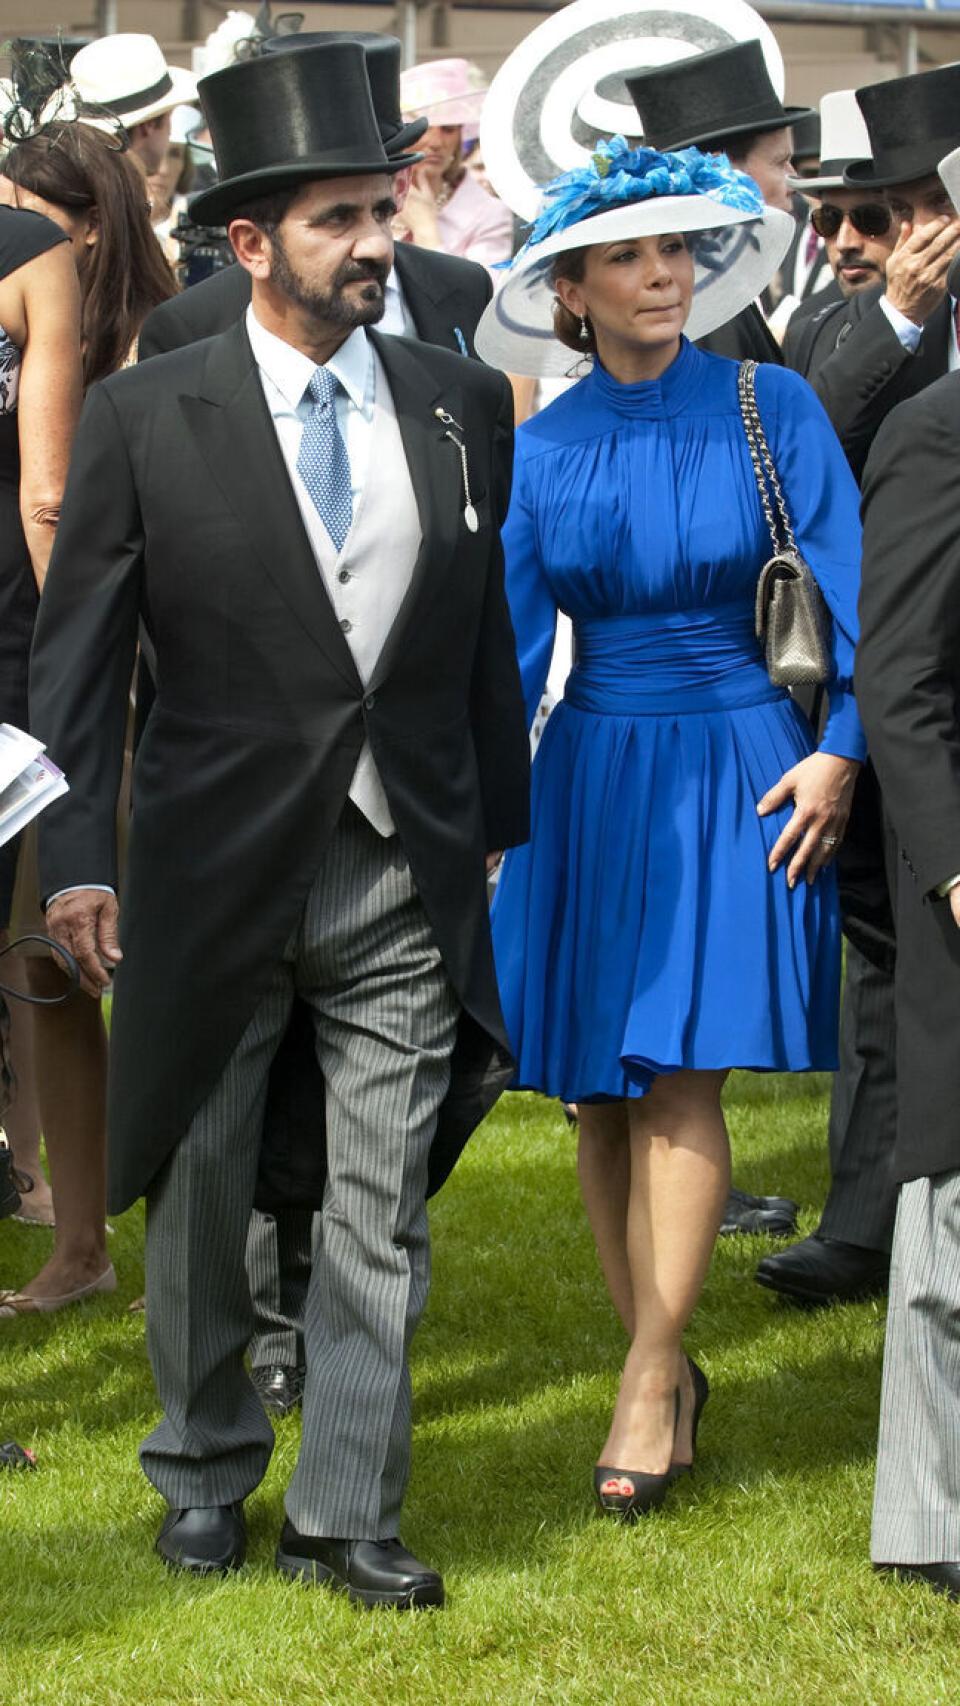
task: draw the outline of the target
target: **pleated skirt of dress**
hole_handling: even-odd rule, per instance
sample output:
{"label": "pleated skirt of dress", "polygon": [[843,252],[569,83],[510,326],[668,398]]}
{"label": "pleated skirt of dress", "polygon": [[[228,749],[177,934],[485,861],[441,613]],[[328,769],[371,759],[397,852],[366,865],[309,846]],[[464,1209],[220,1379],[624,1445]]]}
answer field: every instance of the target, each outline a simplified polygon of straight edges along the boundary
{"label": "pleated skirt of dress", "polygon": [[493,938],[503,1011],[518,1065],[514,1085],[576,1102],[642,1096],[656,1076],[681,1069],[828,1070],[836,1068],[841,936],[833,870],[789,890],[784,867],[771,874],[766,863],[793,805],[760,819],[756,803],[783,773],[811,751],[810,725],[788,698],[742,707],[668,715],[602,715],[561,702],[547,724],[534,766],[531,841],[507,854],[494,901]]}

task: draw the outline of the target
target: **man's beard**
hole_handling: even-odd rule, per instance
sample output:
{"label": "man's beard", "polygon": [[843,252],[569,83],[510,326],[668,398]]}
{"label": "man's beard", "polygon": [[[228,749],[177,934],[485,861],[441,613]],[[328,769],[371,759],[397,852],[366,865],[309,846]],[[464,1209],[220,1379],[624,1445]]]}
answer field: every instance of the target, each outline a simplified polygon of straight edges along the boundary
{"label": "man's beard", "polygon": [[[335,275],[328,290],[313,289],[293,267],[280,232],[276,230],[272,236],[271,280],[286,297],[316,319],[334,327],[350,328],[375,323],[381,319],[385,310],[385,286],[390,267],[374,261],[346,261]],[[368,281],[368,288],[349,298],[344,292],[344,286],[360,279]]]}

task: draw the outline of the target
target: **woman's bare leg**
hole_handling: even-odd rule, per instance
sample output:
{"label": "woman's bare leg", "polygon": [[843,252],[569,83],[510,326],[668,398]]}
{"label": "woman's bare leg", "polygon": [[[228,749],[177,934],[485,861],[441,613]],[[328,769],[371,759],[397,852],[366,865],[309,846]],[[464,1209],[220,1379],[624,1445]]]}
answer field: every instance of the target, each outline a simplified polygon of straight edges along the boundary
{"label": "woman's bare leg", "polygon": [[[626,1235],[635,1327],[608,1436],[599,1460],[603,1464],[656,1474],[665,1472],[672,1459],[689,1462],[692,1392],[681,1346],[682,1336],[703,1285],[728,1192],[730,1173],[729,1143],[720,1104],[725,1072],[683,1072],[657,1079],[646,1097],[628,1103],[630,1172]],[[675,1432],[675,1395],[679,1386],[682,1402],[681,1421]]]}
{"label": "woman's bare leg", "polygon": [[[61,1006],[35,1009],[35,1050],[39,1104],[52,1186],[56,1223],[54,1253],[36,1276],[21,1289],[27,1296],[57,1297],[96,1280],[108,1267],[105,1239],[105,1122],[107,1039],[99,1002],[77,992]],[[32,993],[47,995],[60,993],[66,985],[62,973],[48,961],[37,959],[26,962]]]}
{"label": "woman's bare leg", "polygon": [[624,1101],[600,1104],[580,1104],[578,1111],[579,1134],[578,1169],[582,1199],[596,1244],[601,1267],[610,1297],[629,1337],[633,1337],[634,1310],[633,1291],[627,1248],[627,1222],[630,1187],[630,1144],[627,1105]]}

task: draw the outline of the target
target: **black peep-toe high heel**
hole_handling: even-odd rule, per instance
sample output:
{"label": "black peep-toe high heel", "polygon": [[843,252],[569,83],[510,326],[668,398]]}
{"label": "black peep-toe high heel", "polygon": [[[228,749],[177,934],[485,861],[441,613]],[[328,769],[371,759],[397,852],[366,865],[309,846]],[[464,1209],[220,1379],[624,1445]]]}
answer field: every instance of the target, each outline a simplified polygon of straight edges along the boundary
{"label": "black peep-toe high heel", "polygon": [[[625,1523],[631,1522],[662,1505],[667,1492],[675,1477],[673,1465],[661,1474],[655,1474],[597,1465],[593,1473],[594,1492],[600,1514]],[[628,1493],[603,1492],[604,1483],[611,1480],[629,1481],[633,1490]],[[675,1436],[680,1409],[680,1393],[678,1388],[675,1394],[675,1413],[674,1432]]]}

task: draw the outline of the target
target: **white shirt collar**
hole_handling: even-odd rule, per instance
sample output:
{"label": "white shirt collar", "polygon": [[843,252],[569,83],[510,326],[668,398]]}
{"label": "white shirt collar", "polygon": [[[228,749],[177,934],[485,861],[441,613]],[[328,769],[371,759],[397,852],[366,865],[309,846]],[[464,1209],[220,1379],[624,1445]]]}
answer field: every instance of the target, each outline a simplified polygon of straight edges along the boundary
{"label": "white shirt collar", "polygon": [[[257,318],[251,302],[246,313],[246,327],[255,361],[279,392],[293,412],[298,408],[317,365],[310,357],[265,328]],[[372,389],[373,375],[373,350],[363,327],[356,327],[325,365],[335,374],[353,405],[363,412]]]}

